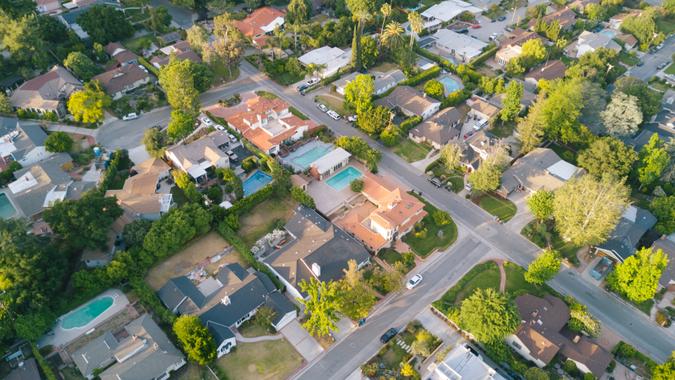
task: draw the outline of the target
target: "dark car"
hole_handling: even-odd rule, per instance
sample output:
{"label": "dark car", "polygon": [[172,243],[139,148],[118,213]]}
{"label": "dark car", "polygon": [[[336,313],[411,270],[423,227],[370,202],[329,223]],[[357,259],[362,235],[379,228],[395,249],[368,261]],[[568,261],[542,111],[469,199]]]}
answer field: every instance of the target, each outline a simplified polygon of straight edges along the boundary
{"label": "dark car", "polygon": [[389,328],[380,338],[380,340],[384,345],[397,335],[398,331],[396,328]]}
{"label": "dark car", "polygon": [[469,30],[468,32],[468,28],[465,28],[457,30],[457,33],[464,34],[468,34]]}
{"label": "dark car", "polygon": [[503,16],[500,16],[496,19],[501,22],[502,21],[506,20],[506,16],[502,15]]}

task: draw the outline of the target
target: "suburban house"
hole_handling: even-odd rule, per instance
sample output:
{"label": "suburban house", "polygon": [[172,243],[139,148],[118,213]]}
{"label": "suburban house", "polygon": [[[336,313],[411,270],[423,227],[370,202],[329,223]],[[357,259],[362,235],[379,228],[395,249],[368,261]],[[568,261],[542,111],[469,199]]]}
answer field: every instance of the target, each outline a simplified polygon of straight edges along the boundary
{"label": "suburban house", "polygon": [[608,24],[611,29],[620,30],[621,25],[626,18],[628,17],[632,17],[640,15],[641,11],[639,10],[632,10],[632,11],[620,13],[613,16],[608,20]]}
{"label": "suburban house", "polygon": [[361,194],[364,198],[362,203],[352,208],[340,217],[333,220],[336,224],[360,241],[368,248],[374,252],[391,245],[393,241],[402,237],[428,214],[424,209],[424,203],[394,184],[389,182],[383,178],[369,173],[364,173],[362,178],[364,185]]}
{"label": "suburban house", "polygon": [[522,45],[513,45],[509,44],[502,48],[497,51],[495,55],[495,60],[500,66],[504,67],[513,59],[520,57],[522,53]]}
{"label": "suburban house", "polygon": [[122,189],[118,190],[108,190],[105,195],[116,197],[119,205],[129,214],[134,218],[138,218],[152,220],[157,220],[164,213],[168,212],[172,204],[172,194],[167,190],[163,193],[157,193],[159,181],[169,177],[169,172],[170,168],[162,159],[150,158],[131,168],[131,172],[135,174],[126,179]]}
{"label": "suburban house", "polygon": [[531,39],[537,38],[542,39],[537,33],[533,31],[520,28],[516,28],[511,32],[506,32],[499,40],[500,45],[506,46],[507,45],[514,45],[521,46],[527,41]]}
{"label": "suburban house", "polygon": [[620,33],[616,35],[616,39],[622,42],[623,44],[623,48],[626,50],[631,50],[635,48],[637,46],[638,42],[637,38],[632,35],[633,34],[624,33]]}
{"label": "suburban house", "polygon": [[271,324],[277,331],[297,317],[297,311],[291,302],[279,292],[267,275],[257,271],[248,271],[236,262],[222,266],[213,276],[206,275],[194,276],[181,276],[170,279],[158,292],[159,297],[166,307],[174,313],[181,315],[198,315],[203,325],[207,327],[216,341],[218,358],[230,352],[232,348],[236,346],[236,340],[233,330],[254,316],[260,307],[265,306],[272,308],[276,312]]}
{"label": "suburban house", "polygon": [[198,182],[206,180],[210,171],[220,168],[229,168],[229,159],[227,154],[221,149],[229,142],[229,138],[225,132],[221,131],[215,131],[190,143],[177,145],[166,150],[165,156],[171,162],[172,166],[185,172]]}
{"label": "suburban house", "polygon": [[595,33],[587,31],[583,31],[579,36],[576,42],[569,45],[565,50],[565,54],[571,57],[579,58],[583,55],[589,52],[592,52],[600,48],[604,48],[613,50],[618,53],[623,49],[618,43],[614,41],[612,36],[602,33]]}
{"label": "suburban house", "polygon": [[[381,95],[393,88],[401,82],[405,80],[406,78],[404,74],[401,70],[396,69],[386,73],[373,73],[374,85],[374,95]],[[346,76],[335,82],[336,90],[339,94],[344,95],[347,84],[354,80],[359,73],[355,72]]]}
{"label": "suburban house", "polygon": [[154,57],[150,60],[151,64],[158,69],[161,69],[164,65],[168,64],[172,55],[179,61],[186,60],[186,59],[196,63],[201,62],[201,58],[191,47],[187,41],[179,40],[173,44],[159,49],[162,54]]}
{"label": "suburban house", "polygon": [[599,4],[601,0],[576,0],[566,5],[569,7],[569,8],[581,13],[584,13],[587,6],[591,4]]}
{"label": "suburban house", "polygon": [[432,363],[429,367],[430,374],[427,380],[507,380],[487,363],[483,359],[477,351],[466,344],[457,346],[447,353],[444,359],[438,363]]}
{"label": "suburban house", "polygon": [[93,77],[91,80],[98,81],[108,94],[115,100],[119,99],[127,93],[145,85],[149,83],[152,78],[145,67],[135,64],[124,64]]}
{"label": "suburban house", "polygon": [[284,20],[285,12],[279,9],[265,6],[255,10],[242,20],[235,22],[235,26],[241,31],[243,35],[251,39],[254,45],[258,47],[263,47],[266,43],[267,35],[272,33],[277,27],[281,28],[284,24]]}
{"label": "suburban house", "polygon": [[35,0],[37,10],[40,14],[55,13],[61,10],[61,4],[60,0]]}
{"label": "suburban house", "polygon": [[224,116],[229,126],[237,130],[241,135],[267,154],[274,154],[278,153],[282,144],[296,141],[302,138],[304,134],[317,126],[312,120],[304,120],[292,113],[288,104],[279,98],[270,99],[265,97],[256,95],[248,98],[237,106],[231,108]]}
{"label": "suburban house", "polygon": [[337,47],[324,46],[310,51],[299,57],[298,60],[306,67],[312,65],[317,68],[321,68],[318,73],[319,77],[324,78],[329,77],[338,73],[340,69],[350,64],[351,62],[351,49],[343,50]]}
{"label": "suburban house", "polygon": [[116,63],[115,67],[130,65],[138,65],[138,55],[131,51],[125,48],[121,43],[117,42],[112,42],[105,46],[105,51]]}
{"label": "suburban house", "polygon": [[410,130],[409,134],[409,138],[414,141],[420,143],[427,143],[431,145],[436,149],[440,149],[449,142],[459,138],[464,120],[465,114],[460,108],[450,107],[440,111],[430,118],[417,125],[417,126]]}
{"label": "suburban house", "polygon": [[441,103],[440,102],[421,93],[412,87],[406,86],[398,86],[386,97],[378,100],[377,103],[393,109],[397,108],[404,114],[409,117],[418,116],[425,120],[435,114],[440,108]]}
{"label": "suburban house", "polygon": [[438,29],[461,14],[467,12],[477,16],[484,10],[474,6],[470,3],[458,0],[447,0],[432,6],[425,10],[421,15],[424,21],[424,30],[432,31]]}
{"label": "suburban house", "polygon": [[38,368],[35,358],[29,358],[18,363],[17,367],[11,370],[4,380],[42,380],[42,377]]}
{"label": "suburban house", "polygon": [[[549,25],[554,21],[558,21],[562,31],[563,30],[568,30],[574,25],[576,18],[576,14],[573,10],[568,7],[565,7],[561,9],[546,15],[541,18],[541,22],[542,21]],[[535,18],[528,23],[528,27],[530,30],[534,30],[539,20]]]}
{"label": "suburban house", "polygon": [[184,356],[171,342],[166,335],[147,313],[115,331],[107,331],[102,335],[92,340],[83,347],[74,352],[71,356],[83,376],[89,379],[98,378],[102,380],[137,379],[168,379],[171,373],[177,370],[186,364]]}
{"label": "suburban house", "polygon": [[550,81],[564,77],[566,69],[565,64],[559,60],[553,60],[542,64],[534,68],[528,73],[525,76],[525,81],[524,79],[525,86],[534,91],[537,88],[539,80],[546,80]]}
{"label": "suburban house", "polygon": [[459,163],[470,173],[478,169],[481,163],[496,152],[498,148],[504,147],[508,152],[511,148],[500,139],[485,130],[480,130],[466,139],[463,147],[462,156]]}
{"label": "suburban house", "polygon": [[455,32],[448,29],[440,29],[433,34],[434,45],[439,51],[441,56],[450,57],[460,63],[466,63],[481,54],[483,50],[488,44],[465,34]]}
{"label": "suburban house", "polygon": [[310,174],[319,180],[322,180],[329,177],[340,169],[348,164],[351,154],[342,148],[338,147],[310,164]]}
{"label": "suburban house", "polygon": [[472,123],[474,130],[479,130],[487,125],[490,120],[497,116],[500,112],[501,109],[490,103],[485,99],[475,95],[466,101],[468,106],[469,104],[470,109],[467,116],[467,123]]}
{"label": "suburban house", "polygon": [[56,65],[48,72],[25,82],[14,91],[10,97],[10,102],[15,109],[22,109],[29,110],[41,113],[54,112],[61,116],[65,115],[66,111],[65,102],[73,92],[82,88],[82,83],[67,70],[61,66]]}
{"label": "suburban house", "polygon": [[28,218],[36,219],[44,209],[50,207],[55,202],[67,199],[79,199],[84,192],[95,187],[95,182],[88,182],[74,181],[63,168],[71,163],[71,157],[65,153],[56,153],[30,166],[18,170],[14,173],[15,181],[8,184],[9,191],[5,193],[16,210],[16,214]]}
{"label": "suburban house", "polygon": [[599,378],[605,373],[606,369],[612,360],[611,354],[584,335],[568,330],[566,326],[570,318],[570,309],[561,299],[548,295],[542,298],[527,294],[516,297],[516,303],[522,322],[515,334],[506,338],[507,343],[517,352],[526,359],[531,361],[541,368],[547,365],[558,354],[574,362],[579,370],[585,373],[590,373]]}
{"label": "suburban house", "polygon": [[532,192],[540,190],[552,191],[562,186],[569,180],[583,174],[584,170],[573,165],[563,160],[552,150],[548,148],[536,148],[519,159],[502,174],[502,183],[498,193],[505,197],[516,190],[522,189]]}
{"label": "suburban house", "polygon": [[636,250],[640,245],[640,240],[646,232],[656,224],[657,220],[655,216],[645,209],[630,205],[624,211],[618,223],[606,241],[596,246],[596,253],[600,253],[605,255],[618,262],[622,262],[626,259],[634,254]]}
{"label": "suburban house", "polygon": [[14,161],[18,162],[23,167],[27,167],[51,156],[53,153],[47,151],[44,145],[47,135],[39,124],[31,122],[20,122],[14,118],[15,128],[11,130],[8,129],[2,132],[8,132],[0,137],[0,170],[4,170]]}
{"label": "suburban house", "polygon": [[653,251],[662,250],[664,254],[668,257],[668,263],[666,268],[665,268],[659,281],[659,286],[670,292],[675,291],[675,233],[662,237],[654,242],[652,246]]}
{"label": "suburban house", "polygon": [[305,298],[299,287],[299,283],[304,280],[308,282],[312,278],[322,281],[341,280],[350,260],[354,260],[360,268],[369,263],[370,255],[363,245],[340,228],[335,225],[310,208],[300,205],[295,210],[282,231],[283,237],[269,254],[260,254],[261,261],[271,269],[279,280],[285,285],[288,292],[295,298]]}

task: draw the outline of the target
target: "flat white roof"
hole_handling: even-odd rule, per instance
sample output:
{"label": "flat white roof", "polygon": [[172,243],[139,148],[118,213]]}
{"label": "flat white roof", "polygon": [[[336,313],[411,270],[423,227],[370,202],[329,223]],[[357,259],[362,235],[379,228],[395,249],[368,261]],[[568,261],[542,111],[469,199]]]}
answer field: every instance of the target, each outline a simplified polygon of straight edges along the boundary
{"label": "flat white roof", "polygon": [[504,378],[478,356],[477,356],[464,345],[460,345],[449,352],[443,361],[439,363],[431,377],[433,380],[485,380],[489,379],[500,380],[504,380]]}
{"label": "flat white roof", "polygon": [[351,157],[351,154],[342,148],[339,147],[313,162],[312,165],[320,173],[324,173],[328,171],[332,168],[338,163],[347,160]]}
{"label": "flat white roof", "polygon": [[433,18],[446,22],[452,20],[453,18],[466,11],[475,14],[481,13],[483,9],[476,7],[469,3],[458,0],[448,0],[437,4],[436,4],[424,11],[421,15],[426,18],[430,19]]}
{"label": "flat white roof", "polygon": [[269,24],[261,27],[262,30],[267,33],[274,31],[277,26],[281,26],[284,25],[284,21],[285,21],[283,17],[277,17]]}
{"label": "flat white roof", "polygon": [[338,70],[351,62],[351,49],[345,50],[335,47],[323,46],[323,47],[310,51],[300,57],[299,60],[302,64],[306,66],[310,64],[321,65],[325,65],[325,67],[322,71],[322,76],[329,76],[333,74]]}
{"label": "flat white roof", "polygon": [[459,33],[446,29],[440,29],[433,35],[436,40],[436,45],[446,50],[453,50],[455,54],[463,56],[468,59],[470,59],[480,54],[487,45],[485,42],[472,38],[467,35]]}
{"label": "flat white roof", "polygon": [[11,190],[13,194],[16,194],[23,191],[35,186],[38,185],[38,182],[31,172],[27,172],[15,181],[8,184],[9,189]]}
{"label": "flat white roof", "polygon": [[559,160],[559,161],[552,165],[547,168],[547,170],[549,173],[566,181],[572,178],[578,169],[577,167],[563,160]]}

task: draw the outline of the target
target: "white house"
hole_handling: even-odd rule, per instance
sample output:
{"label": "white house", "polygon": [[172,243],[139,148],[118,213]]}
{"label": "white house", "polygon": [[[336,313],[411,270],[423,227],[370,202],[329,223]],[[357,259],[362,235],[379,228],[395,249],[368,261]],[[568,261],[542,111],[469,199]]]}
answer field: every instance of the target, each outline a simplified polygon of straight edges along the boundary
{"label": "white house", "polygon": [[464,12],[468,12],[475,15],[478,15],[484,10],[474,6],[470,3],[458,0],[447,0],[432,6],[420,14],[425,22],[424,27],[425,30],[434,30],[440,28],[445,23],[450,21]]}
{"label": "white house", "polygon": [[441,51],[441,55],[451,55],[452,57],[460,62],[469,62],[475,57],[481,54],[483,50],[488,44],[477,39],[472,38],[465,34],[458,33],[447,29],[439,29],[433,36],[435,46]]}
{"label": "white house", "polygon": [[308,66],[312,64],[323,68],[320,70],[319,75],[322,78],[329,77],[337,73],[342,68],[348,65],[351,61],[351,49],[343,50],[336,47],[322,46],[324,47],[312,50],[299,57],[299,61],[305,66]]}

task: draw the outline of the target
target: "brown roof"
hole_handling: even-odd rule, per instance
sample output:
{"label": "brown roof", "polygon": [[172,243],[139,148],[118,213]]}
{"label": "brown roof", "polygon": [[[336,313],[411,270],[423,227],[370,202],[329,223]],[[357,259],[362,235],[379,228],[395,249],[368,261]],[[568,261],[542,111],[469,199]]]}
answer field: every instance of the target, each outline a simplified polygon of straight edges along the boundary
{"label": "brown roof", "polygon": [[409,86],[397,86],[393,92],[384,99],[385,104],[387,104],[391,107],[398,107],[411,113],[420,116],[430,107],[435,103],[439,103],[434,99],[429,98],[423,95],[413,88]]}
{"label": "brown roof", "polygon": [[469,102],[468,102],[471,108],[472,109],[487,116],[491,118],[498,114],[500,111],[500,109],[494,105],[489,103],[484,99],[477,96],[472,96]]}
{"label": "brown roof", "polygon": [[82,87],[81,82],[76,78],[66,69],[58,65],[53,67],[50,71],[25,82],[20,87],[15,90],[10,99],[13,106],[17,108],[32,108],[52,110],[56,110],[60,100],[69,97],[72,92]]}
{"label": "brown roof", "polygon": [[[191,47],[188,42],[183,40],[179,40],[174,44],[162,49],[163,50],[169,48],[177,60],[181,61],[186,59],[191,61],[197,63],[201,62],[201,58]],[[161,67],[169,63],[170,55],[160,55],[152,58],[150,61],[153,65]]]}
{"label": "brown roof", "polygon": [[278,17],[284,17],[286,13],[278,9],[267,6],[256,9],[244,19],[240,21],[236,21],[235,25],[245,36],[250,37],[265,33],[262,29],[262,27],[266,26],[273,22]]}
{"label": "brown roof", "polygon": [[[557,20],[561,28],[565,28],[572,24],[576,19],[576,14],[571,8],[565,7],[561,9],[544,16],[542,20],[548,24],[555,20]],[[532,28],[537,24],[537,19],[532,19],[528,24],[528,28]]]}
{"label": "brown roof", "polygon": [[558,60],[553,60],[536,67],[531,70],[526,76],[526,78],[531,78],[537,81],[541,79],[552,80],[564,77],[566,69],[565,65],[562,61]]}
{"label": "brown roof", "polygon": [[429,119],[423,122],[411,130],[410,133],[414,136],[426,139],[440,145],[445,145],[450,141],[459,137],[461,130],[461,125],[457,128],[452,126],[457,122],[461,122],[466,115],[459,109],[454,107],[450,107],[439,112]]}
{"label": "brown roof", "polygon": [[108,190],[105,196],[116,196],[119,204],[134,214],[157,213],[161,212],[162,201],[171,195],[156,193],[157,185],[161,176],[166,174],[170,167],[160,159],[151,158],[131,168],[138,174],[127,178],[121,190]]}
{"label": "brown roof", "polygon": [[107,71],[92,78],[92,80],[97,80],[105,89],[107,93],[112,95],[123,91],[132,89],[135,83],[142,80],[147,80],[150,76],[146,71],[137,65],[133,64],[130,64]]}
{"label": "brown roof", "polygon": [[500,41],[502,45],[521,45],[528,40],[536,38],[540,38],[536,32],[519,28],[517,28],[512,32],[504,34],[506,38]]}
{"label": "brown roof", "polygon": [[635,46],[638,42],[638,40],[631,34],[622,33],[616,36],[616,38],[623,42],[628,48],[631,48]]}

